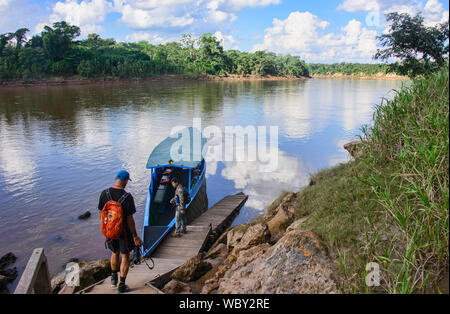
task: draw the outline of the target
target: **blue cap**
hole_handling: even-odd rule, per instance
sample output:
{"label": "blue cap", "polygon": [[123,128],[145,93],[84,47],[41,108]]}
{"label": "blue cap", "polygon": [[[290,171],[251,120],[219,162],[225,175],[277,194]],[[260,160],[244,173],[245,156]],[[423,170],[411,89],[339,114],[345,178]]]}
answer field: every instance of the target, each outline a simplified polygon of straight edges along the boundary
{"label": "blue cap", "polygon": [[127,180],[132,181],[130,178],[129,172],[125,170],[121,170],[117,173],[116,178],[117,179],[118,179],[122,181],[123,181]]}

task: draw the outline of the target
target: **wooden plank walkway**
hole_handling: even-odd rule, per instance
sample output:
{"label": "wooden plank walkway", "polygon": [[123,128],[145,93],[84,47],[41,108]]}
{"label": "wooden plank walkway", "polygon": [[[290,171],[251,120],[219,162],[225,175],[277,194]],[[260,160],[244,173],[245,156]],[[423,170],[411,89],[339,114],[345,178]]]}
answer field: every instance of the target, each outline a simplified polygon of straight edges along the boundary
{"label": "wooden plank walkway", "polygon": [[[211,234],[217,235],[222,233],[232,222],[249,197],[241,192],[224,198],[187,226],[187,233],[180,238],[166,237],[159,245],[152,255],[156,267],[151,270],[143,263],[139,265],[134,265],[130,268],[126,283],[130,288],[130,294],[152,294],[161,293],[156,289],[146,284],[152,281],[165,281],[169,274],[178,267],[185,263],[188,259],[196,255],[203,250]],[[106,294],[117,293],[118,290],[110,287],[110,279],[109,278],[81,291],[80,293],[93,294]]]}

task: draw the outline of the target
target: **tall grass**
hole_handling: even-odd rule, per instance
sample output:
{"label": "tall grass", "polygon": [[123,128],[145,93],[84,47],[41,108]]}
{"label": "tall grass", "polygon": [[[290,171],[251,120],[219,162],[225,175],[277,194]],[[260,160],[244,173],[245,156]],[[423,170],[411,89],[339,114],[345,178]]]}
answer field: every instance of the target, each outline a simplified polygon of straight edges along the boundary
{"label": "tall grass", "polygon": [[[415,80],[410,86],[397,91],[393,100],[386,100],[376,108],[373,126],[364,128],[362,139],[362,154],[353,161],[315,174],[313,178],[316,184],[299,192],[296,217],[310,216],[306,226],[315,231],[334,252],[342,292],[380,292],[397,293],[438,292],[437,283],[448,269],[449,197],[449,78],[448,67],[428,78]],[[381,267],[381,287],[371,288],[365,285],[365,264],[376,261]]]}
{"label": "tall grass", "polygon": [[[367,251],[368,255],[382,263],[387,274],[384,278],[388,291],[398,293],[426,292],[434,288],[435,279],[439,277],[448,265],[449,201],[449,79],[448,67],[429,78],[416,80],[409,88],[402,89],[392,101],[388,101],[377,107],[373,127],[365,130],[363,162],[373,171],[368,180],[385,214],[385,229],[394,228],[398,231],[393,235],[387,248],[373,245],[373,249]],[[386,248],[390,254],[381,254]]]}

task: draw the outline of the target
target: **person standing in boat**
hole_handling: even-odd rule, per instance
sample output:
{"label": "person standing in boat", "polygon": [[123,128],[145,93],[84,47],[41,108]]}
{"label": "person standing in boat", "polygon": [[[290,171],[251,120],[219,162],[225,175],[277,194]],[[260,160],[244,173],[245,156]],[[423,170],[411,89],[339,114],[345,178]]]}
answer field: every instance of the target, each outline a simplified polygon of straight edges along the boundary
{"label": "person standing in boat", "polygon": [[186,217],[185,212],[186,208],[186,204],[185,192],[184,188],[180,183],[178,178],[175,177],[171,179],[171,183],[175,191],[175,196],[170,200],[170,204],[174,204],[176,207],[176,212],[175,217],[176,219],[174,237],[180,237],[181,233],[187,233],[186,224]]}
{"label": "person standing in boat", "polygon": [[[111,278],[111,287],[117,287],[119,293],[127,292],[129,289],[125,282],[128,273],[130,262],[129,253],[135,246],[138,247],[142,246],[142,241],[137,234],[133,215],[136,211],[134,200],[131,194],[126,192],[125,188],[129,180],[131,181],[129,173],[125,170],[121,170],[116,174],[115,183],[112,187],[107,189],[102,192],[99,200],[98,209],[102,211],[106,203],[111,200],[120,202],[122,206],[124,223],[124,229],[119,239],[111,240],[107,239],[107,246],[112,252],[110,261],[112,273]],[[118,283],[118,273],[120,269],[120,283]],[[120,268],[119,267],[119,258],[121,257]]]}

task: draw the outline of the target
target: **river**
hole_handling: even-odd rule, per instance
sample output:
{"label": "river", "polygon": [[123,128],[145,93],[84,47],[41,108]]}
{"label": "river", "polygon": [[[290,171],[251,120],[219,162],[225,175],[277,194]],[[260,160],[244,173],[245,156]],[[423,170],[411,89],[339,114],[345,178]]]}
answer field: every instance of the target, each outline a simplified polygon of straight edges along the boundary
{"label": "river", "polygon": [[[361,133],[360,127],[371,122],[375,105],[380,103],[383,97],[391,98],[404,82],[386,80],[315,79],[286,81],[196,82],[149,83],[54,87],[0,88],[0,256],[12,250],[18,257],[16,264],[20,274],[34,248],[43,247],[49,261],[51,274],[59,272],[66,261],[74,257],[84,260],[108,257],[100,230],[97,207],[100,191],[113,184],[114,174],[121,168],[129,170],[132,180],[126,189],[134,195],[137,209],[135,217],[137,228],[141,231],[149,174],[145,167],[147,159],[153,148],[166,137],[174,125],[192,125],[194,118],[201,118],[202,126],[271,126],[278,126],[278,168],[272,172],[260,172],[258,162],[207,162],[207,190],[210,206],[226,195],[242,191],[249,195],[249,200],[233,224],[245,223],[263,211],[283,190],[297,191],[307,184],[310,174],[324,167],[329,167],[348,160],[348,154],[341,146]],[[83,222],[76,218],[87,210],[92,212],[91,218]]]}

